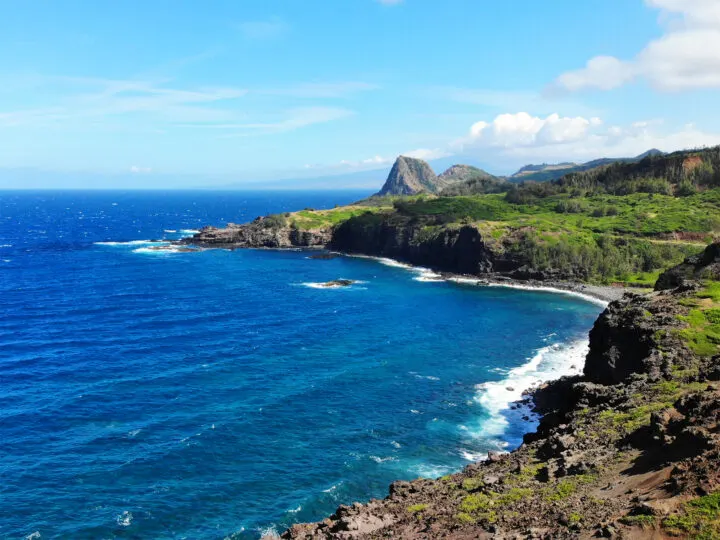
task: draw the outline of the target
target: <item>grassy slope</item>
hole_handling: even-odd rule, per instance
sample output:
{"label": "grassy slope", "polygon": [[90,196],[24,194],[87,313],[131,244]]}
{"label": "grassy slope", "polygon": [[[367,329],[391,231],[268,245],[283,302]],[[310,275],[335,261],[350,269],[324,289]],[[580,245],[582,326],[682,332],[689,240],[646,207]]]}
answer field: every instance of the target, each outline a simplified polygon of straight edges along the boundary
{"label": "grassy slope", "polygon": [[586,266],[589,281],[617,281],[639,286],[652,286],[660,270],[677,263],[711,241],[720,231],[720,189],[714,189],[683,198],[657,194],[637,193],[621,196],[603,194],[576,199],[565,193],[537,199],[528,204],[513,204],[506,201],[504,194],[451,197],[415,196],[371,200],[367,207],[364,203],[322,211],[306,210],[285,215],[289,223],[302,230],[332,227],[352,218],[374,214],[376,219],[385,218],[423,226],[429,235],[446,227],[472,223],[483,232],[484,237],[498,249],[518,250],[529,256],[534,267],[541,269],[553,267]]}

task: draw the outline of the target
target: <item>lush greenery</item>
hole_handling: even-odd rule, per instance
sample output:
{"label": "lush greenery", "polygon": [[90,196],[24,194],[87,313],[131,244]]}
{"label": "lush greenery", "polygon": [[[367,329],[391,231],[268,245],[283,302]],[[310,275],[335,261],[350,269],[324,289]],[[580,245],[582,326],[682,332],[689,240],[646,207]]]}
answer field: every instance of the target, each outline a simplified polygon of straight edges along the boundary
{"label": "lush greenery", "polygon": [[346,206],[328,210],[317,210],[307,209],[286,215],[292,227],[304,230],[317,229],[327,227],[331,227],[355,217],[366,213],[370,213],[381,210],[382,207]]}
{"label": "lush greenery", "polygon": [[678,535],[691,535],[692,538],[706,540],[720,538],[720,492],[715,492],[709,495],[692,500],[685,504],[681,512],[663,520],[663,527]]}

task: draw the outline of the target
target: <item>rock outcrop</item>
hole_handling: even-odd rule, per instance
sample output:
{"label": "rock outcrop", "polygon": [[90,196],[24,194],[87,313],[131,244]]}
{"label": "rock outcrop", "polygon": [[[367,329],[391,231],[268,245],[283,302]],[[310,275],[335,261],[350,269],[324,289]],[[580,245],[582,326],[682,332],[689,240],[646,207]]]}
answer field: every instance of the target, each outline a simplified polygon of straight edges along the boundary
{"label": "rock outcrop", "polygon": [[[608,306],[591,332],[590,352],[583,376],[563,378],[534,391],[532,401],[541,419],[537,432],[526,435],[524,445],[507,455],[490,454],[487,461],[470,465],[460,473],[433,480],[393,483],[387,499],[339,507],[336,513],[321,522],[295,525],[281,536],[286,539],[371,539],[388,538],[421,539],[484,539],[671,538],[720,538],[720,348],[698,349],[686,330],[698,318],[689,314],[692,309],[712,320],[720,310],[703,291],[714,284],[703,279],[643,295],[630,294]],[[715,244],[702,257],[691,261],[693,277],[711,273],[715,258],[707,256],[720,246]]]}
{"label": "rock outcrop", "polygon": [[422,160],[403,156],[399,156],[395,162],[383,187],[377,194],[378,196],[395,195],[413,195],[421,193],[435,193],[439,191],[438,183],[438,179],[429,164]]}
{"label": "rock outcrop", "polygon": [[332,230],[328,228],[324,228],[309,230],[301,230],[281,222],[272,217],[259,217],[249,224],[240,225],[229,223],[225,228],[205,227],[198,234],[184,240],[185,243],[206,247],[225,248],[274,248],[309,247],[317,248],[324,247],[331,242]]}
{"label": "rock outcrop", "polygon": [[438,176],[438,181],[443,183],[446,185],[441,186],[441,189],[452,183],[459,182],[464,182],[472,179],[479,178],[497,179],[498,178],[479,168],[472,166],[459,164],[452,166]]}
{"label": "rock outcrop", "polygon": [[655,286],[656,290],[664,290],[678,287],[691,285],[701,279],[705,279],[720,280],[720,244],[715,243],[708,246],[703,253],[686,259],[683,263],[662,273],[659,278]]}

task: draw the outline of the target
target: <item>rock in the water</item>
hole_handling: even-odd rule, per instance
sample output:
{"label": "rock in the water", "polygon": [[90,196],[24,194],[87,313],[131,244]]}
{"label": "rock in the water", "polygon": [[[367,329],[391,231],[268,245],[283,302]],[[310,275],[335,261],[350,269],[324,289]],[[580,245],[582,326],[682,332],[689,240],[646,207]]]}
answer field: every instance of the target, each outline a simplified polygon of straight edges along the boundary
{"label": "rock in the water", "polygon": [[348,287],[358,282],[354,280],[344,279],[338,279],[336,280],[332,280],[324,283],[319,286],[326,288]]}

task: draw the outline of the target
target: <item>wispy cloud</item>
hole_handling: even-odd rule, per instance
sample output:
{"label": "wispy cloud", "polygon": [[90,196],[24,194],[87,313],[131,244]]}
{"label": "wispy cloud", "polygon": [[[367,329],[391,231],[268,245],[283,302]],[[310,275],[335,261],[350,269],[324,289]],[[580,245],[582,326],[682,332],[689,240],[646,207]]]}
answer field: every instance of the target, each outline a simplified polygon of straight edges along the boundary
{"label": "wispy cloud", "polygon": [[[319,105],[312,107],[288,107],[287,99],[278,113],[277,105],[269,111],[251,107],[245,99],[251,95],[279,96],[296,99],[316,98],[321,99],[339,98],[376,88],[370,84],[359,82],[304,83],[275,88],[249,90],[235,87],[212,87],[180,88],[167,81],[54,76],[35,79],[35,84],[52,89],[44,106],[4,111],[0,110],[0,126],[10,127],[27,126],[65,126],[95,128],[115,122],[130,121],[130,125],[139,129],[140,125],[150,126],[156,130],[160,128],[201,126],[238,131],[237,137],[257,133],[280,133],[319,123],[323,123],[351,116],[355,113],[345,108]],[[247,121],[256,117],[259,121]]]}
{"label": "wispy cloud", "polygon": [[245,39],[254,40],[270,40],[279,38],[286,34],[289,30],[289,25],[284,21],[278,18],[273,18],[266,20],[244,21],[237,24],[237,27]]}
{"label": "wispy cloud", "polygon": [[403,3],[404,0],[375,0],[379,3],[385,5],[397,5]]}
{"label": "wispy cloud", "polygon": [[0,124],[6,125],[43,124],[60,123],[71,120],[75,124],[84,120],[94,120],[125,115],[140,115],[146,119],[162,120],[168,122],[208,122],[227,121],[235,115],[231,109],[216,107],[220,103],[225,103],[241,98],[248,93],[245,89],[216,87],[186,89],[174,88],[162,83],[149,81],[70,77],[46,77],[43,84],[56,90],[46,107],[0,112]]}
{"label": "wispy cloud", "polygon": [[368,83],[352,81],[348,82],[314,83],[304,83],[283,88],[261,89],[256,92],[268,95],[286,96],[300,98],[340,98],[345,97],[362,92],[375,90],[379,88],[377,85]]}
{"label": "wispy cloud", "polygon": [[346,108],[328,107],[307,107],[288,110],[283,113],[280,118],[273,121],[264,122],[220,124],[208,126],[214,129],[233,131],[222,137],[243,137],[261,134],[271,134],[282,133],[317,124],[321,124],[349,117],[356,113]]}

